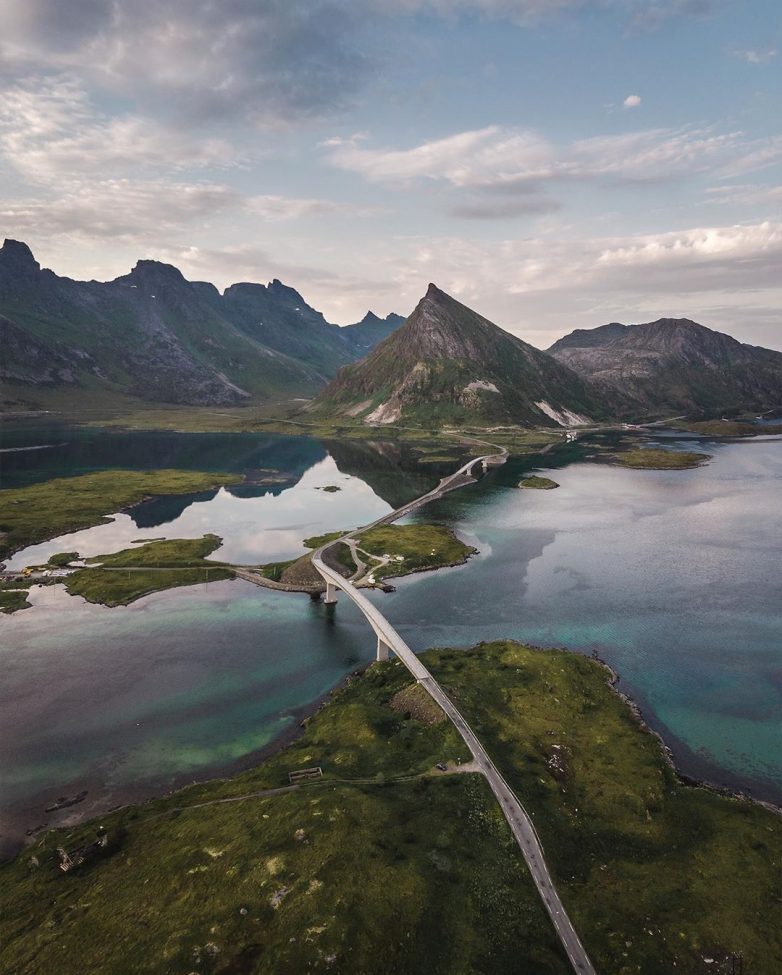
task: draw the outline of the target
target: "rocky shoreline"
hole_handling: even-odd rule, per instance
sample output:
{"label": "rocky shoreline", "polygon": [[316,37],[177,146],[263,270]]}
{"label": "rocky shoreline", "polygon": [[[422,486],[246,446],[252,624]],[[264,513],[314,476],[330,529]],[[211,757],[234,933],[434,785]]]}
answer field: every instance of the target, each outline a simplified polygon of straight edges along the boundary
{"label": "rocky shoreline", "polygon": [[[758,799],[745,791],[735,789],[688,775],[680,770],[676,764],[673,752],[661,734],[647,723],[639,704],[619,687],[620,675],[594,651],[590,657],[608,672],[609,677],[606,683],[628,708],[641,729],[658,740],[665,762],[683,784],[689,787],[705,789],[730,798],[754,803],[782,817],[782,806],[767,800]],[[573,652],[566,648],[559,648],[568,652]]]}

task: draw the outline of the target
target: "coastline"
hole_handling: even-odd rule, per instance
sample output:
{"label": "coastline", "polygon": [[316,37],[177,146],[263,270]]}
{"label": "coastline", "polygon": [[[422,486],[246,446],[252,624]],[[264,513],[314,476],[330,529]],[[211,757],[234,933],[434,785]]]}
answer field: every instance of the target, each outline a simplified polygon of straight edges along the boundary
{"label": "coastline", "polygon": [[[684,786],[691,788],[701,788],[728,798],[755,803],[782,817],[782,804],[755,797],[750,792],[689,775],[681,770],[677,764],[674,753],[662,734],[649,723],[637,701],[619,687],[621,676],[598,654],[593,652],[590,657],[605,669],[609,676],[606,682],[610,688],[622,701],[629,710],[642,730],[657,739],[665,762]],[[557,648],[570,652],[577,652],[564,648]]]}
{"label": "coastline", "polygon": [[[335,694],[368,669],[374,661],[370,661],[346,674],[332,687],[307,704],[287,713],[293,720],[264,746],[231,763],[204,770],[203,776],[175,778],[166,788],[145,790],[143,794],[112,805],[98,800],[86,808],[79,810],[76,804],[65,804],[53,813],[65,810],[66,816],[30,827],[20,822],[16,841],[0,845],[0,863],[12,860],[36,839],[43,832],[54,829],[72,828],[99,816],[122,809],[144,806],[148,802],[170,797],[192,785],[224,781],[258,766],[281,752],[301,736],[308,720],[331,701]],[[530,649],[543,651],[553,649],[563,653],[585,655],[606,671],[606,685],[624,704],[641,730],[657,740],[664,761],[685,788],[697,788],[734,800],[756,804],[778,816],[782,816],[782,804],[753,796],[750,792],[689,775],[679,768],[673,751],[661,733],[650,725],[637,701],[619,687],[621,676],[597,652],[587,655],[565,647],[543,647],[524,643]],[[461,647],[462,652],[469,652],[474,647]]]}
{"label": "coastline", "polygon": [[[127,799],[114,803],[108,796],[96,797],[86,807],[69,801],[45,814],[54,818],[40,823],[40,816],[36,815],[27,818],[24,814],[8,819],[4,824],[4,831],[0,836],[0,864],[12,860],[42,833],[54,829],[69,829],[116,810],[142,806],[149,802],[169,797],[193,785],[223,781],[262,765],[265,761],[281,752],[301,736],[309,719],[330,702],[332,697],[369,666],[370,662],[363,666],[356,667],[341,678],[338,682],[308,703],[284,713],[279,718],[289,717],[293,719],[264,745],[229,763],[206,768],[198,775],[183,773],[172,776],[167,784],[151,784],[147,789],[137,788],[135,797],[133,787],[127,788]],[[79,794],[91,783],[87,777],[83,783],[66,788]],[[35,807],[43,809],[51,799],[42,799]],[[62,818],[56,816],[58,812],[64,812]],[[56,791],[61,791],[67,787],[58,787]]]}

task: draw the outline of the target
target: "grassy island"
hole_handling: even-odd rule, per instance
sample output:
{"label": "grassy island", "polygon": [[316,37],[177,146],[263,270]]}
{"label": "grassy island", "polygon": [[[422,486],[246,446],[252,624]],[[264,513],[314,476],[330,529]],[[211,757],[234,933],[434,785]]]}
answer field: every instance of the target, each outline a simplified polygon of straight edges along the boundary
{"label": "grassy island", "polygon": [[639,470],[679,470],[696,468],[704,465],[712,456],[707,454],[689,451],[678,451],[661,448],[638,448],[625,451],[614,456],[616,463],[622,466]]}
{"label": "grassy island", "polygon": [[156,591],[233,577],[233,572],[222,563],[209,561],[205,558],[220,546],[222,539],[212,533],[201,538],[154,541],[112,554],[96,556],[87,560],[87,567],[79,569],[63,579],[66,588],[70,594],[80,595],[90,602],[111,606],[124,605]]}
{"label": "grassy island", "polygon": [[445,526],[433,524],[410,524],[402,525],[393,524],[379,526],[363,533],[356,538],[359,552],[381,560],[386,556],[390,557],[386,564],[368,562],[370,573],[376,577],[385,578],[402,576],[415,572],[463,564],[477,550],[459,540],[451,529]]}
{"label": "grassy island", "polygon": [[184,494],[203,491],[222,485],[240,483],[244,478],[240,475],[205,473],[176,470],[141,471],[111,470],[72,477],[55,479],[21,488],[4,490],[0,494],[0,558],[25,546],[41,542],[56,536],[107,522],[107,514],[129,507],[151,496]]}
{"label": "grassy island", "polygon": [[518,483],[518,487],[524,489],[550,490],[560,487],[558,483],[549,478],[536,475],[532,475],[523,479]]}
{"label": "grassy island", "polygon": [[[336,544],[327,551],[326,558],[346,575],[353,576],[360,567],[361,571],[354,581],[375,582],[420,571],[462,564],[477,550],[459,540],[451,529],[440,525],[428,524],[392,525],[378,526],[354,536],[356,556],[364,563],[361,567],[356,564],[351,547],[345,543]],[[310,591],[322,587],[322,580],[311,565],[309,554],[296,559],[266,564],[258,569],[265,578],[289,588]],[[341,537],[345,532],[335,531],[304,539],[302,543],[312,550]]]}
{"label": "grassy island", "polygon": [[[54,970],[60,975],[125,975],[171,971],[215,973],[297,973],[305,971],[353,971],[365,973],[561,973],[570,972],[511,835],[481,775],[437,771],[437,762],[454,772],[469,756],[450,723],[420,707],[414,684],[400,663],[373,664],[308,721],[300,739],[260,766],[232,779],[201,784],[144,805],[122,808],[76,828],[42,833],[14,860],[0,867],[0,970],[25,975]],[[597,970],[616,974],[729,973],[731,953],[742,954],[746,973],[775,975],[780,938],[772,907],[779,882],[780,818],[758,805],[683,784],[668,765],[659,744],[609,685],[605,667],[582,656],[499,641],[466,651],[430,650],[422,658],[456,702],[534,818],[560,892]],[[93,841],[103,826],[108,844],[68,874],[58,870],[57,846],[72,850]],[[323,777],[290,788],[287,771],[320,765]]]}

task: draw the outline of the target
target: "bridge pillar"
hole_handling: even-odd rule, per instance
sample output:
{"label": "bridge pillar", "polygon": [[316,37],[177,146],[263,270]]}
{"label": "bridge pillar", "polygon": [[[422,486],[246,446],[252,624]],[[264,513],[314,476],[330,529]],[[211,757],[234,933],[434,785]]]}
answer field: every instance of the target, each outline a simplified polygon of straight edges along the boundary
{"label": "bridge pillar", "polygon": [[376,657],[377,661],[385,661],[389,659],[390,648],[378,635],[377,642],[377,655]]}
{"label": "bridge pillar", "polygon": [[485,473],[488,469],[488,464],[486,459],[485,458],[482,462],[482,468]]}
{"label": "bridge pillar", "polygon": [[327,580],[327,585],[324,600],[324,604],[336,604],[337,600],[336,593],[339,589],[333,583]]}

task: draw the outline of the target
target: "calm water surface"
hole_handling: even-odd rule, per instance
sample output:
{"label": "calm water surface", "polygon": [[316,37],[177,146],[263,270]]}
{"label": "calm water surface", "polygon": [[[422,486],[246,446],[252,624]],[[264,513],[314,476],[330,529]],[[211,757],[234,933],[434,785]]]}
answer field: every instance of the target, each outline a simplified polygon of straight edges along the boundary
{"label": "calm water surface", "polygon": [[[562,485],[553,492],[519,491],[513,486],[527,467],[516,460],[418,515],[451,525],[481,551],[465,566],[401,580],[395,593],[371,595],[412,646],[465,645],[502,636],[602,654],[672,747],[685,772],[778,798],[782,774],[779,721],[782,632],[779,546],[782,533],[782,441],[709,444],[714,459],[706,469],[680,472],[634,472],[583,461],[554,470],[542,469]],[[26,828],[147,795],[214,770],[239,766],[296,721],[296,713],[373,655],[373,634],[346,599],[331,610],[303,596],[273,593],[236,580],[154,594],[126,608],[92,606],[58,588],[33,589],[34,608],[0,620],[0,813],[6,846]],[[108,524],[33,548],[36,555],[75,548],[88,555],[113,550],[141,537],[189,537],[213,530],[226,539],[220,556],[248,562],[296,555],[306,534],[364,522],[429,488],[443,469],[419,465],[393,445],[322,444],[312,440],[235,435],[118,434],[29,428],[13,436],[12,447],[59,442],[59,447],[0,454],[6,486],[7,457],[14,458],[9,479],[18,484],[118,465],[243,471],[255,484],[189,498],[155,500]],[[88,788],[88,802],[55,816],[43,813],[52,800]],[[331,482],[342,489],[332,495],[315,489]],[[277,484],[259,483],[273,469]]]}

